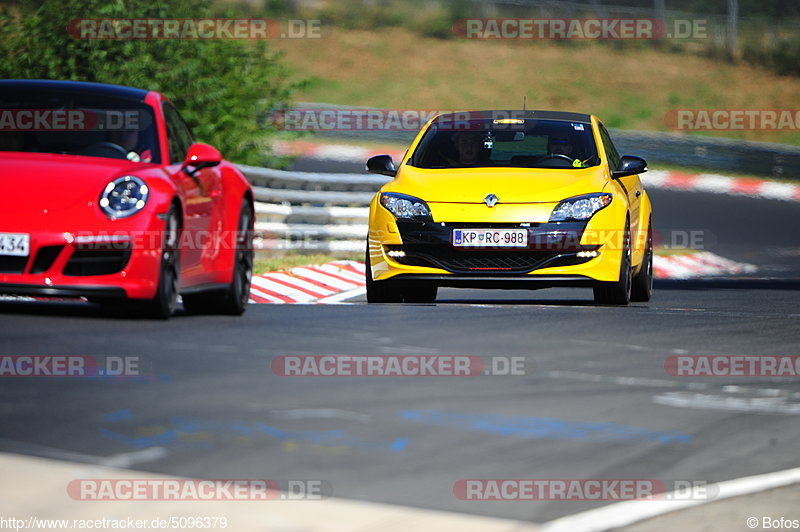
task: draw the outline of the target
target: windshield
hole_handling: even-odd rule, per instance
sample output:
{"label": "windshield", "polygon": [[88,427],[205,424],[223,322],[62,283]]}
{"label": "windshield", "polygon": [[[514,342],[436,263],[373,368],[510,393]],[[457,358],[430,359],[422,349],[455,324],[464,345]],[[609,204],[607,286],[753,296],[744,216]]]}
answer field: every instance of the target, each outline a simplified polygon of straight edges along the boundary
{"label": "windshield", "polygon": [[94,94],[70,94],[58,93],[51,90],[32,90],[27,87],[24,92],[17,89],[0,91],[0,151],[32,152],[91,156],[123,159],[145,163],[159,163],[160,158],[152,109],[144,103]]}
{"label": "windshield", "polygon": [[424,135],[413,155],[410,165],[421,168],[513,167],[532,168],[554,168],[565,169],[584,168],[600,164],[590,123],[555,120],[542,120],[525,118],[503,119],[454,120],[446,115],[433,122]]}

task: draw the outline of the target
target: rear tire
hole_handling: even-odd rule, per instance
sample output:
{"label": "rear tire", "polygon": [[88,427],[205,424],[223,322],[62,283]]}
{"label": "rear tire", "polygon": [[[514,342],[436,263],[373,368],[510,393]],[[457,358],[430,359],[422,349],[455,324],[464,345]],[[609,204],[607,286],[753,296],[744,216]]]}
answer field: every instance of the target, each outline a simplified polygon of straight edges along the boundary
{"label": "rear tire", "polygon": [[236,245],[233,268],[233,280],[226,290],[187,294],[183,295],[183,306],[187,313],[194,314],[215,314],[240,315],[244,313],[248,304],[253,270],[254,255],[253,246],[254,214],[249,202],[245,200],[241,208],[237,226]]}
{"label": "rear tire", "polygon": [[652,224],[649,222],[645,252],[640,270],[632,280],[631,295],[631,301],[642,302],[650,301],[652,296],[653,284],[653,247]]}
{"label": "rear tire", "polygon": [[606,305],[627,305],[631,299],[632,273],[630,237],[630,227],[629,222],[626,222],[625,232],[623,236],[623,243],[622,258],[620,268],[619,280],[614,282],[601,282],[593,288],[595,303]]}
{"label": "rear tire", "polygon": [[396,283],[389,281],[377,281],[373,280],[369,253],[369,246],[367,245],[365,256],[365,269],[366,291],[367,299],[368,303],[399,303],[403,301],[403,294],[400,286]]}

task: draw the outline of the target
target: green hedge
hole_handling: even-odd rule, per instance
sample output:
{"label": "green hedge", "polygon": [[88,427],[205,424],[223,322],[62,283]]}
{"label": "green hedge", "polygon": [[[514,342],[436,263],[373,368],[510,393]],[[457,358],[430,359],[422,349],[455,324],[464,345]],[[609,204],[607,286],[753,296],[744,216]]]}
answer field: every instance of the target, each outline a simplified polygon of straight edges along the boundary
{"label": "green hedge", "polygon": [[151,3],[120,0],[28,0],[12,8],[5,8],[0,13],[0,77],[89,81],[127,85],[162,92],[174,102],[192,128],[197,139],[215,145],[226,158],[242,163],[260,165],[274,162],[268,152],[268,139],[274,132],[264,125],[263,117],[273,108],[286,106],[296,85],[289,82],[280,56],[271,51],[265,41],[223,40],[80,40],[68,35],[67,26],[71,20],[81,18],[201,18],[209,15],[210,0],[163,0]]}

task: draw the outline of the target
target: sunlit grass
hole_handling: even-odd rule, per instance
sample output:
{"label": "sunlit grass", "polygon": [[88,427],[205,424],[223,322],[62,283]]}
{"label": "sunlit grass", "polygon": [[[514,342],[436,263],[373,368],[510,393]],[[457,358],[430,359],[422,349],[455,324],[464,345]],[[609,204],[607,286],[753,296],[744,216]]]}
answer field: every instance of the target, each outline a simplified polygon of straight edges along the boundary
{"label": "sunlit grass", "polygon": [[[520,109],[525,95],[529,109],[567,110],[597,114],[609,127],[666,131],[665,114],[673,109],[794,109],[800,92],[800,78],[776,75],[762,68],[743,63],[733,63],[688,53],[675,53],[650,47],[618,48],[596,43],[559,44],[545,41],[444,40],[424,37],[407,30],[396,28],[377,31],[353,30],[332,27],[319,39],[278,40],[274,46],[284,51],[298,78],[312,78],[316,80],[296,95],[294,100],[399,109]],[[744,131],[714,132],[718,136],[762,141],[800,144],[800,131]]]}
{"label": "sunlit grass", "polygon": [[313,265],[318,265],[338,260],[363,260],[363,254],[352,252],[308,254],[293,252],[282,252],[273,255],[269,252],[258,252],[254,266],[254,273],[259,274],[275,271],[285,271],[298,266]]}

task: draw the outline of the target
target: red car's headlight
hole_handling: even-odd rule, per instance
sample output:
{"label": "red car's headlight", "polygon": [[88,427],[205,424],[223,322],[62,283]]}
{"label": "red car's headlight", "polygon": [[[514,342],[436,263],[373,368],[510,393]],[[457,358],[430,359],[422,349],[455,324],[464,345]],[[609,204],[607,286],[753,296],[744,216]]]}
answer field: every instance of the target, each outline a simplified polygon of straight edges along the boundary
{"label": "red car's headlight", "polygon": [[145,205],[149,196],[149,189],[142,179],[135,176],[123,176],[108,183],[101,194],[99,205],[102,211],[111,219],[124,218],[132,215],[140,211]]}

